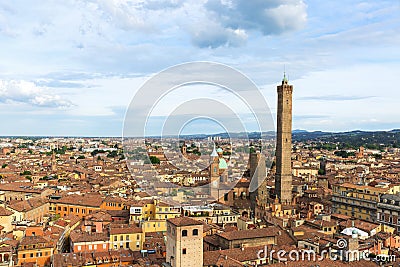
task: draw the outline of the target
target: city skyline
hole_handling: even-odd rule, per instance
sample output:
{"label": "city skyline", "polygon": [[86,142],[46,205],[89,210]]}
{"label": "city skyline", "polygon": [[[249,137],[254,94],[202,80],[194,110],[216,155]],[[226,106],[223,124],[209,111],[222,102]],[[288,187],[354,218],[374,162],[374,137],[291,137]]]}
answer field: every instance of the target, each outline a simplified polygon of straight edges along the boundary
{"label": "city skyline", "polygon": [[[41,4],[18,2],[0,4],[0,109],[3,127],[1,135],[40,136],[121,136],[125,111],[136,90],[150,77],[167,67],[189,61],[216,61],[236,68],[255,82],[270,106],[274,119],[276,115],[275,86],[280,82],[285,67],[291,82],[297,89],[293,97],[293,129],[332,131],[371,130],[384,130],[397,129],[400,124],[397,104],[400,94],[394,87],[397,81],[400,58],[399,46],[400,1],[343,1],[332,3],[323,3],[316,1],[284,0],[271,2],[221,1],[143,1],[134,3],[126,1],[103,2],[87,1]],[[215,94],[221,96],[221,91],[216,87]]]}

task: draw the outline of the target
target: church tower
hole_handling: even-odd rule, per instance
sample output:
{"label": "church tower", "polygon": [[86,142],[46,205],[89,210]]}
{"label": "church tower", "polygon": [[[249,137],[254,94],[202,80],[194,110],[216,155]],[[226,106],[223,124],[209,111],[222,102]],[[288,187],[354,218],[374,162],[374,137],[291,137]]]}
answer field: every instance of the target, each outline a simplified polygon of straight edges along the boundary
{"label": "church tower", "polygon": [[281,85],[277,86],[278,99],[277,108],[277,131],[276,154],[276,165],[275,188],[276,194],[281,204],[290,204],[292,201],[292,175],[291,160],[292,138],[292,100],[293,86],[288,84],[288,80],[285,73]]}
{"label": "church tower", "polygon": [[214,143],[214,148],[210,156],[211,160],[210,168],[209,170],[210,180],[212,181],[219,180],[219,156],[217,152]]}

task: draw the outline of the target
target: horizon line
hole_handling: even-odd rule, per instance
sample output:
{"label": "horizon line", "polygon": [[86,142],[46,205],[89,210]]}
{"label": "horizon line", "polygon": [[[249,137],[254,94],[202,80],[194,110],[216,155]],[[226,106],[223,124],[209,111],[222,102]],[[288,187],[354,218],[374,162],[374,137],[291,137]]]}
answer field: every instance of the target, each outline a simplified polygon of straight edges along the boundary
{"label": "horizon line", "polygon": [[[120,139],[126,138],[144,138],[140,136],[136,137],[129,137],[108,135],[48,135],[0,135],[0,138],[25,138],[29,137],[46,138],[122,138]],[[400,131],[400,128],[394,128],[389,130],[357,130],[335,131],[329,131],[317,130],[311,131],[307,130],[299,129],[292,130],[292,134],[295,133],[315,133],[319,132],[324,133],[340,133],[363,132],[387,132]],[[276,131],[261,132],[255,131],[249,132],[238,132],[228,133],[224,132],[216,133],[202,133],[184,134],[179,136],[192,136],[201,135],[209,137],[227,134],[242,134],[244,133],[249,134],[272,133],[276,133]],[[163,137],[160,135],[148,135],[143,137],[145,138],[158,138]],[[164,137],[179,137],[176,135],[164,135]]]}

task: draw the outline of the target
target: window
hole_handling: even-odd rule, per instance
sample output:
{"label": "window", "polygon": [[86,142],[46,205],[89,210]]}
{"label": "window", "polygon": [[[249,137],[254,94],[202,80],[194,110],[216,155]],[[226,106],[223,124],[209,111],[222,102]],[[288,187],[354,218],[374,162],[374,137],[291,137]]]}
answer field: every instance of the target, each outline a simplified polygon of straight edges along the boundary
{"label": "window", "polygon": [[182,250],[182,254],[186,254],[187,250],[186,252],[186,248],[183,248]]}
{"label": "window", "polygon": [[114,241],[117,241],[117,236],[114,236]]}
{"label": "window", "polygon": [[67,211],[67,207],[63,207],[65,208],[62,210]]}
{"label": "window", "polygon": [[197,236],[198,234],[198,229],[193,229],[192,234],[194,235],[192,236]]}
{"label": "window", "polygon": [[126,245],[126,249],[129,249],[129,242],[127,242]]}
{"label": "window", "polygon": [[136,235],[137,238],[135,239],[139,240],[140,239],[140,235]]}
{"label": "window", "polygon": [[187,236],[187,230],[182,230],[182,236]]}
{"label": "window", "polygon": [[123,241],[123,235],[120,236],[120,241]]}
{"label": "window", "polygon": [[225,193],[224,196],[224,201],[228,201],[228,193]]}
{"label": "window", "polygon": [[92,250],[92,245],[89,245],[89,250]]}
{"label": "window", "polygon": [[33,258],[34,256],[34,254],[32,253],[30,253],[30,258]]}
{"label": "window", "polygon": [[130,240],[129,235],[126,235],[126,240]]}
{"label": "window", "polygon": [[73,212],[73,208],[70,208],[70,212]]}
{"label": "window", "polygon": [[22,258],[26,258],[26,254],[22,254]]}

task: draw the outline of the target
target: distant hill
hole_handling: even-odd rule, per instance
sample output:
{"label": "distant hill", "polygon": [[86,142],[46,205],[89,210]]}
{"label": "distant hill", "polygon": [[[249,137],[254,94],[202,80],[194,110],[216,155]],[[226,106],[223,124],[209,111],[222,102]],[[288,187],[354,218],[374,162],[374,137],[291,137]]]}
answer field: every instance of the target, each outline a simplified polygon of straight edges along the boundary
{"label": "distant hill", "polygon": [[369,149],[381,149],[384,147],[400,147],[400,130],[396,129],[397,130],[385,131],[361,131],[359,130],[347,132],[323,132],[319,131],[313,132],[293,132],[293,141],[298,142],[330,143],[334,143],[338,145],[339,149],[352,148],[356,149],[363,146]]}

